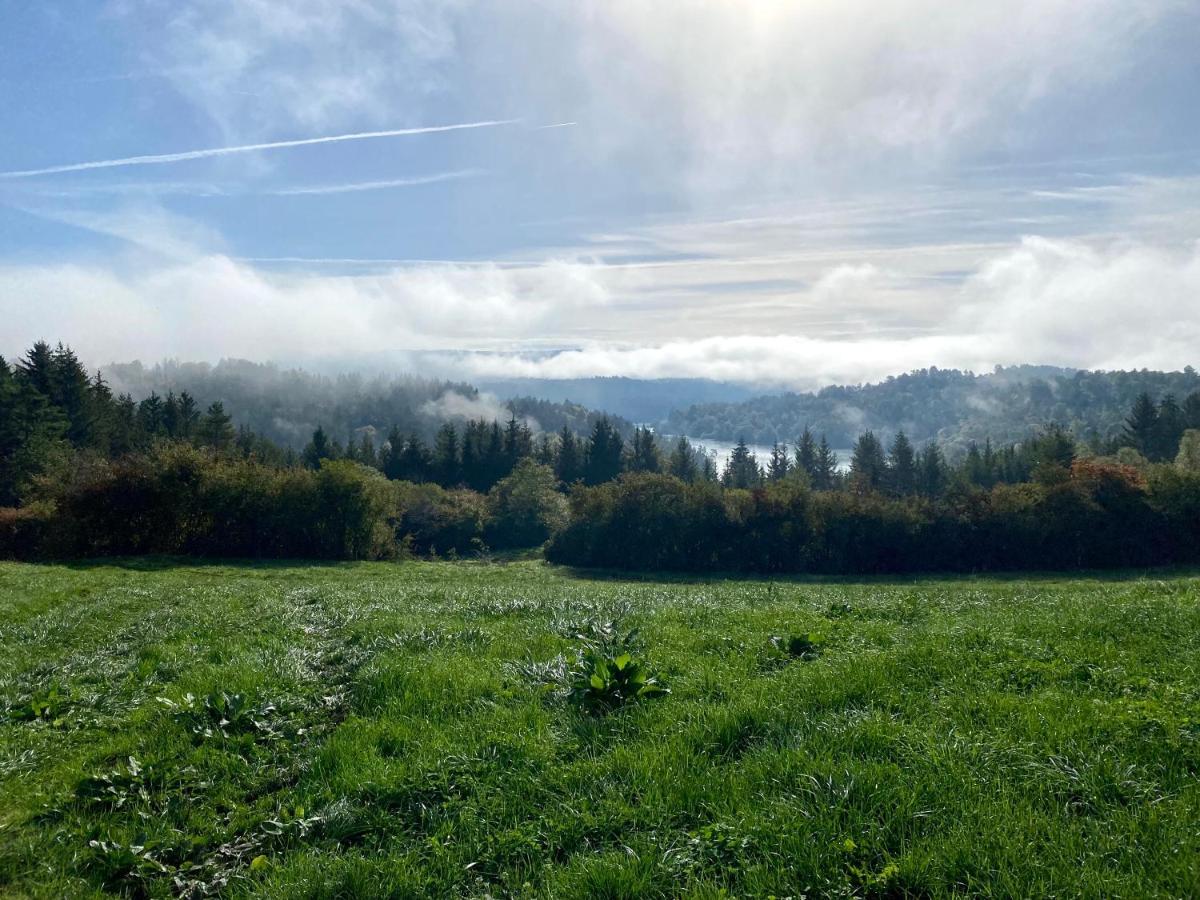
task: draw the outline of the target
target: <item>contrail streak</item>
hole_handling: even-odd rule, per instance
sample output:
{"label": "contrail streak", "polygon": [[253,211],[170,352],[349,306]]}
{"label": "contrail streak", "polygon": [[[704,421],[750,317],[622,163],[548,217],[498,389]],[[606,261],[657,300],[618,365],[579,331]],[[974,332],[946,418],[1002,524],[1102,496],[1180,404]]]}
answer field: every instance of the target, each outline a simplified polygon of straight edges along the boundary
{"label": "contrail streak", "polygon": [[399,187],[422,185],[457,179],[477,177],[486,173],[480,169],[468,169],[425,176],[376,181],[289,188],[267,192],[273,195],[280,196],[305,195],[317,195],[385,189]]}
{"label": "contrail streak", "polygon": [[120,159],[96,161],[17,171],[0,172],[0,178],[12,179],[76,171],[142,165],[154,165],[240,153],[340,142],[434,133],[508,125],[520,121],[515,119],[503,120],[491,120],[439,126],[433,126],[347,134],[245,145],[205,149],[166,154],[136,156]]}

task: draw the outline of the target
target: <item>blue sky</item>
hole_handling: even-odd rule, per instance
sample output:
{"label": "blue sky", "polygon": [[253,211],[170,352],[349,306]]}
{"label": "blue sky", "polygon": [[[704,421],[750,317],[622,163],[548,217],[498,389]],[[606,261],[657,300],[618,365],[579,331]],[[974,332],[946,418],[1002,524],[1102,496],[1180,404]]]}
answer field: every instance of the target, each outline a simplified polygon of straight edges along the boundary
{"label": "blue sky", "polygon": [[[1192,365],[1200,336],[1200,6],[1177,0],[1085,0],[789,2],[366,0],[130,0],[32,3],[0,0],[0,354],[13,355],[39,337],[70,342],[90,361],[237,356],[324,367],[435,367],[457,374],[700,376],[796,386],[869,379],[929,364],[983,368],[1015,361],[1109,367]],[[321,141],[379,131],[405,134]]]}

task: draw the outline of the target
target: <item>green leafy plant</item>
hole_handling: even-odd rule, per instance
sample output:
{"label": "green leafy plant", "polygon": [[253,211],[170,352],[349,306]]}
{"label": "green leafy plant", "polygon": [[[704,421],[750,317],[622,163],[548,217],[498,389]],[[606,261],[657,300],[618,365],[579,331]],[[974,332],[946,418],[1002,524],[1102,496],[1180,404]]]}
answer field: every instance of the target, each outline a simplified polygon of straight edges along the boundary
{"label": "green leafy plant", "polygon": [[636,632],[631,632],[622,639],[617,637],[615,630],[611,626],[599,630],[599,638],[584,638],[585,647],[571,672],[569,698],[582,708],[595,714],[602,714],[634,702],[669,693],[669,689],[663,685],[643,661],[635,658],[628,648],[636,643]]}
{"label": "green leafy plant", "polygon": [[803,660],[809,660],[816,659],[820,654],[822,648],[818,636],[811,633],[794,634],[787,637],[775,636],[770,638],[771,645],[778,651],[791,657]]}
{"label": "green leafy plant", "polygon": [[198,738],[225,737],[256,732],[268,737],[277,734],[269,719],[278,711],[273,704],[266,704],[255,708],[245,694],[214,691],[201,700],[189,693],[177,702],[164,697],[157,698],[172,711],[176,720],[187,727]]}
{"label": "green leafy plant", "polygon": [[47,722],[55,726],[63,724],[65,711],[69,703],[69,698],[61,692],[59,686],[55,684],[30,696],[28,700],[13,707],[11,715],[14,720],[27,722],[38,721]]}

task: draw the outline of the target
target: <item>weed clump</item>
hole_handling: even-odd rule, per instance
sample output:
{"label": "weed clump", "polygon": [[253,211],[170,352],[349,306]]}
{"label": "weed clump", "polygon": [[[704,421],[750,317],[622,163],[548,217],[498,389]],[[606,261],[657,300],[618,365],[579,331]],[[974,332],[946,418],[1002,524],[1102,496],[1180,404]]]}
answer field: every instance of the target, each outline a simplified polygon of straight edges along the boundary
{"label": "weed clump", "polygon": [[579,635],[584,645],[569,673],[569,698],[574,704],[590,713],[598,715],[610,712],[638,701],[666,694],[670,691],[649,668],[645,662],[635,656],[633,648],[637,647],[637,632],[632,631],[622,637],[611,623],[607,623],[586,635]]}
{"label": "weed clump", "polygon": [[822,647],[818,636],[810,632],[801,634],[794,634],[787,637],[779,636],[771,636],[770,641],[771,646],[778,652],[793,658],[807,661],[816,659],[820,655]]}

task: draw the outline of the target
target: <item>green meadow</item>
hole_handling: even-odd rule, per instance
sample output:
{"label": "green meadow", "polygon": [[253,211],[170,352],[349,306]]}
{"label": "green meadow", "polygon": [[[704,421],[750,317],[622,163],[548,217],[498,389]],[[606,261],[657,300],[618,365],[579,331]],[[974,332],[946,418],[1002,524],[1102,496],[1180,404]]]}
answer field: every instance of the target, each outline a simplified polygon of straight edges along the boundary
{"label": "green meadow", "polygon": [[[1200,580],[1192,575],[828,581],[648,580],[587,576],[534,561],[239,565],[135,560],[61,566],[0,564],[0,897],[858,897],[976,895],[1004,897],[1185,897],[1200,894]],[[605,640],[670,692],[597,708],[571,692],[579,654]]]}

